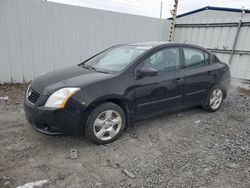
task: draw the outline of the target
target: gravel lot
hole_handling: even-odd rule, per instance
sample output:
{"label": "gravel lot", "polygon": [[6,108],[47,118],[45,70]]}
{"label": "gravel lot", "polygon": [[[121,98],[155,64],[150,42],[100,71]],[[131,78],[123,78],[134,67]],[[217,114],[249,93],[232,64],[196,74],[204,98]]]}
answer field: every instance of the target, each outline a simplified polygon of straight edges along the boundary
{"label": "gravel lot", "polygon": [[[121,138],[110,144],[103,146],[97,146],[88,142],[85,137],[49,136],[39,133],[32,129],[25,119],[22,107],[23,94],[27,85],[1,85],[0,90],[0,97],[8,96],[8,100],[0,99],[0,187],[15,187],[30,182],[41,180],[49,180],[47,187],[155,187],[250,187],[250,96],[239,92],[235,87],[231,89],[229,95],[218,112],[214,113],[207,113],[198,108],[193,108],[178,112],[161,116],[138,122],[124,133]],[[78,159],[71,159],[70,150],[75,148],[78,153]]]}

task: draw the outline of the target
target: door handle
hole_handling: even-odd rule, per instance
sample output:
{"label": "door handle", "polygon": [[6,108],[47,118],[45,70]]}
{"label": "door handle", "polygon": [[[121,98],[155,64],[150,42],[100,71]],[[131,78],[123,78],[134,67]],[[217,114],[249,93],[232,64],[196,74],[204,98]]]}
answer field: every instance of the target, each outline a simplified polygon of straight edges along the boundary
{"label": "door handle", "polygon": [[174,80],[173,81],[174,84],[179,84],[177,83],[183,82],[183,78],[177,78]]}
{"label": "door handle", "polygon": [[212,72],[211,70],[207,72],[209,75],[213,73]]}

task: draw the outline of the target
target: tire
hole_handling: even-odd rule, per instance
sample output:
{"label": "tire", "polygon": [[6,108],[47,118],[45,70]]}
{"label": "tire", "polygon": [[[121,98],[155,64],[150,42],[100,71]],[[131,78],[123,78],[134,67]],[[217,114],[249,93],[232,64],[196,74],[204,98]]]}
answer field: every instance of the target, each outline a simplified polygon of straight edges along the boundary
{"label": "tire", "polygon": [[209,112],[214,112],[218,110],[219,110],[224,99],[225,94],[226,95],[222,87],[218,86],[216,86],[212,88],[209,93],[207,97],[206,101],[202,106],[203,109]]}
{"label": "tire", "polygon": [[121,107],[120,106],[110,102],[106,102],[99,105],[91,111],[87,118],[86,124],[85,127],[85,133],[87,138],[92,142],[99,145],[103,144],[107,144],[112,142],[116,140],[122,133],[125,127],[126,123],[126,117],[125,113]]}

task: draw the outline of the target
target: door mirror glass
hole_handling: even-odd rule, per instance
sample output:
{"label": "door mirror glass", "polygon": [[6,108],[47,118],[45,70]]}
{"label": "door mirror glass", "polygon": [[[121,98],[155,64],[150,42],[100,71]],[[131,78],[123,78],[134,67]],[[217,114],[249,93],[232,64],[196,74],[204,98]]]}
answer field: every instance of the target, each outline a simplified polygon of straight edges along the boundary
{"label": "door mirror glass", "polygon": [[139,70],[138,75],[140,78],[145,77],[156,76],[158,72],[156,69],[152,68],[143,68]]}

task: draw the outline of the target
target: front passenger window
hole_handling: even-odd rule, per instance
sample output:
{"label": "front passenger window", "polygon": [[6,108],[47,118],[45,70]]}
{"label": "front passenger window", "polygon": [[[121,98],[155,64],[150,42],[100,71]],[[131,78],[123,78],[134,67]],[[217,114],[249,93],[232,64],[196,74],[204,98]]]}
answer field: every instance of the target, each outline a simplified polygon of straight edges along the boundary
{"label": "front passenger window", "polygon": [[159,51],[155,53],[149,57],[145,60],[144,61],[144,67],[147,68],[153,68],[160,72],[162,71],[166,71],[175,70],[180,68],[180,61],[179,48],[166,48],[164,49]]}

